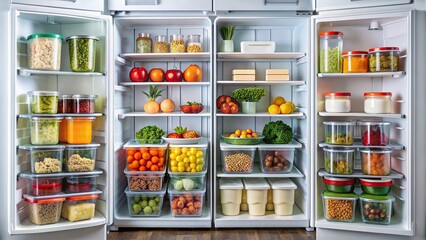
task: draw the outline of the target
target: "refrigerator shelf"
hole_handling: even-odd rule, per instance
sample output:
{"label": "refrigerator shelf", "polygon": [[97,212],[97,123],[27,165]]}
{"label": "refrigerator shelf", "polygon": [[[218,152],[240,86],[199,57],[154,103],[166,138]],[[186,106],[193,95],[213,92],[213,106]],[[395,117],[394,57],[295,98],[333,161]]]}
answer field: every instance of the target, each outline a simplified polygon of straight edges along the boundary
{"label": "refrigerator shelf", "polygon": [[171,60],[175,59],[186,60],[195,61],[193,60],[204,61],[210,61],[210,52],[189,53],[185,52],[186,53],[127,53],[119,54],[119,58],[120,57],[128,61],[149,61],[151,62],[157,60]]}
{"label": "refrigerator shelf", "polygon": [[324,168],[322,168],[318,171],[318,175],[321,177],[325,176],[332,177],[338,177],[357,178],[375,178],[382,179],[380,178],[391,179],[400,179],[404,178],[404,175],[401,173],[394,171],[392,171],[390,175],[386,176],[382,176],[364,175],[361,170],[362,169],[354,169],[353,174],[348,175],[332,174],[328,173]]}
{"label": "refrigerator shelf", "polygon": [[25,76],[27,77],[33,75],[44,75],[73,76],[92,76],[90,77],[104,76],[105,74],[97,72],[82,72],[62,71],[53,71],[39,70],[35,70],[29,69],[22,68],[18,69],[18,74],[21,76]]}
{"label": "refrigerator shelf", "polygon": [[19,114],[18,117],[21,118],[40,117],[98,117],[103,116],[103,113],[99,113],[83,114],[77,113],[79,114],[65,113],[59,113],[57,114]]}
{"label": "refrigerator shelf", "polygon": [[175,86],[208,86],[212,83],[208,82],[184,82],[186,81],[178,82],[155,82],[150,81],[146,82],[120,82],[119,85],[124,86],[145,86],[156,85]]}
{"label": "refrigerator shelf", "polygon": [[249,81],[239,81],[226,80],[222,81],[217,81],[217,84],[222,85],[279,85],[298,86],[304,85],[307,83],[304,81],[287,81],[289,80],[283,81],[267,81],[263,80]]}
{"label": "refrigerator shelf", "polygon": [[219,52],[217,53],[218,61],[223,61],[229,59],[235,59],[239,61],[246,59],[248,59],[251,61],[263,59],[266,59],[270,61],[274,59],[276,59],[283,60],[281,59],[297,60],[302,58],[306,56],[306,53],[302,52],[286,52],[264,53],[251,53],[231,52]]}
{"label": "refrigerator shelf", "polygon": [[301,173],[299,169],[297,169],[295,165],[289,173],[263,173],[260,168],[259,163],[255,161],[253,168],[253,171],[250,173],[224,173],[222,169],[222,167],[218,167],[216,176],[218,177],[233,178],[255,178],[262,177],[267,178],[271,177],[282,178],[295,178],[304,177],[303,173]]}
{"label": "refrigerator shelf", "polygon": [[208,112],[206,112],[190,114],[183,113],[180,111],[174,111],[176,112],[168,113],[163,113],[151,114],[144,112],[130,112],[126,113],[118,114],[119,119],[123,119],[127,117],[209,117],[212,115]]}
{"label": "refrigerator shelf", "polygon": [[220,145],[221,147],[225,147],[228,149],[236,148],[237,149],[251,148],[266,149],[287,149],[302,148],[302,144],[297,141],[293,139],[289,144],[268,144],[264,143],[255,145],[240,145],[228,144],[222,141],[221,140]]}
{"label": "refrigerator shelf", "polygon": [[23,197],[26,198],[34,200],[38,200],[56,198],[64,198],[89,195],[94,195],[96,194],[101,195],[103,192],[99,190],[95,190],[95,191],[86,192],[70,193],[62,193],[51,195],[38,196],[34,196],[29,194],[24,194]]}
{"label": "refrigerator shelf", "polygon": [[294,118],[305,119],[306,117],[304,113],[302,112],[295,112],[291,114],[270,114],[266,112],[261,112],[253,114],[246,114],[242,113],[232,114],[224,114],[219,111],[218,111],[216,115],[219,117],[265,117],[284,118]]}
{"label": "refrigerator shelf", "polygon": [[319,116],[326,117],[363,117],[382,118],[406,118],[406,115],[404,114],[393,113],[389,114],[374,114],[358,112],[340,113],[318,112]]}
{"label": "refrigerator shelf", "polygon": [[45,173],[41,174],[33,173],[29,171],[19,173],[18,175],[19,177],[28,178],[50,177],[57,177],[76,176],[89,176],[100,175],[104,172],[100,169],[95,169],[94,171],[84,172],[69,172],[49,173]]}
{"label": "refrigerator shelf", "polygon": [[351,78],[358,77],[365,78],[384,77],[388,77],[399,78],[405,76],[405,71],[398,71],[396,72],[377,72],[357,73],[318,73],[318,77],[330,77],[347,78]]}
{"label": "refrigerator shelf", "polygon": [[361,141],[356,139],[353,145],[336,145],[328,144],[324,142],[320,142],[319,145],[319,147],[329,147],[334,148],[332,147],[343,148],[391,148],[394,150],[404,150],[405,148],[406,147],[394,141],[393,142],[392,140],[388,146],[366,146],[362,145]]}

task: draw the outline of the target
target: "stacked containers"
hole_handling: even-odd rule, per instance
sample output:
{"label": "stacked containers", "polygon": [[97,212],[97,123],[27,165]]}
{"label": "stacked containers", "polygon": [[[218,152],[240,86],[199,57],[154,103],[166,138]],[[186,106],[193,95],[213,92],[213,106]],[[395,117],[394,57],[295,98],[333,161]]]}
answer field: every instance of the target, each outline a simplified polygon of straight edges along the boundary
{"label": "stacked containers", "polygon": [[66,219],[72,222],[90,219],[94,217],[95,211],[96,200],[99,196],[97,193],[92,195],[76,196],[68,197],[62,207],[61,216]]}
{"label": "stacked containers", "polygon": [[274,211],[276,215],[292,215],[293,213],[294,198],[295,190],[297,188],[296,184],[289,179],[269,178],[268,181],[272,189],[272,194],[274,206]]}
{"label": "stacked containers", "polygon": [[160,191],[144,192],[135,192],[131,191],[127,188],[125,191],[127,198],[129,214],[131,216],[141,217],[150,216],[160,216],[162,212],[162,209],[164,201],[164,197],[166,190],[167,183],[163,185]]}
{"label": "stacked containers", "polygon": [[271,188],[267,181],[263,178],[244,178],[243,180],[245,188],[247,191],[247,199],[249,214],[252,215],[258,216],[263,215],[265,215],[266,211],[267,197],[267,190]]}
{"label": "stacked containers", "polygon": [[242,202],[242,192],[244,187],[241,179],[237,178],[221,178],[219,180],[220,198],[222,213],[223,215],[232,216],[238,215],[240,212],[240,205]]}
{"label": "stacked containers", "polygon": [[221,144],[220,148],[222,153],[222,168],[224,173],[251,173],[253,170],[254,161],[256,148],[251,146],[247,147],[243,146],[241,148],[229,147]]}
{"label": "stacked containers", "polygon": [[281,149],[276,147],[270,146],[272,147],[259,147],[260,163],[261,171],[265,173],[288,173],[292,170],[293,166],[294,158],[294,149]]}
{"label": "stacked containers", "polygon": [[363,178],[359,180],[362,187],[363,193],[360,197],[360,209],[363,221],[363,222],[367,223],[378,224],[389,224],[391,220],[392,208],[392,203],[395,198],[389,194],[392,184],[392,179],[369,179]]}
{"label": "stacked containers", "polygon": [[355,218],[355,209],[357,197],[356,193],[337,193],[326,191],[325,190],[322,194],[323,201],[324,217],[327,221],[336,221],[349,222],[353,222]]}
{"label": "stacked containers", "polygon": [[48,224],[56,223],[60,220],[62,205],[66,198],[61,197],[55,198],[41,199],[36,197],[28,196],[24,198],[28,205],[29,219],[33,224],[41,225]]}

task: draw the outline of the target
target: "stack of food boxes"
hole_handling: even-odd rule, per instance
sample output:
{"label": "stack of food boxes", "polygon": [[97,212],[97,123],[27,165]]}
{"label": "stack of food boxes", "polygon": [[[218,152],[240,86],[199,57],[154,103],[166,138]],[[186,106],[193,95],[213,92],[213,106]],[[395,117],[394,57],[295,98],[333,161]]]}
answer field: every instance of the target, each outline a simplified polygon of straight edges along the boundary
{"label": "stack of food boxes", "polygon": [[289,70],[287,69],[266,69],[266,73],[265,80],[268,81],[283,81],[290,80],[289,74]]}
{"label": "stack of food boxes", "polygon": [[232,80],[235,81],[255,81],[255,77],[256,71],[255,69],[233,69],[232,74]]}

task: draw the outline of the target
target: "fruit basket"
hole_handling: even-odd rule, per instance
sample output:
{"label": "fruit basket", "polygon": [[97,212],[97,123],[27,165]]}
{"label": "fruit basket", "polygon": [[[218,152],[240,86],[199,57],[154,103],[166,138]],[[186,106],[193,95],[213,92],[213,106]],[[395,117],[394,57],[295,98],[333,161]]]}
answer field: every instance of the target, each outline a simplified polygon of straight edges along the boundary
{"label": "fruit basket", "polygon": [[261,144],[263,141],[264,136],[260,134],[258,134],[258,137],[246,138],[230,137],[230,134],[233,134],[231,133],[225,133],[221,135],[221,137],[224,141],[224,142],[228,144],[239,145],[254,145]]}
{"label": "fruit basket", "polygon": [[170,144],[179,144],[183,145],[188,144],[197,144],[201,141],[202,137],[194,138],[186,138],[188,139],[182,138],[170,138],[162,137],[164,141]]}

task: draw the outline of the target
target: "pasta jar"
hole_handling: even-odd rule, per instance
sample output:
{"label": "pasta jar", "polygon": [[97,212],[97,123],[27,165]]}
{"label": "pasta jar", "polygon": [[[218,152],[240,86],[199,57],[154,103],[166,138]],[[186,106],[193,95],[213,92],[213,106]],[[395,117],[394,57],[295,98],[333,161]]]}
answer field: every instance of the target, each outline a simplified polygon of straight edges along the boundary
{"label": "pasta jar", "polygon": [[347,92],[331,92],[325,94],[325,108],[326,112],[342,113],[343,112],[350,112],[351,108],[351,103],[350,99],[351,93]]}
{"label": "pasta jar", "polygon": [[332,32],[320,32],[320,57],[319,61],[320,67],[320,73],[342,73],[342,60],[343,38],[343,33],[334,31]]}
{"label": "pasta jar", "polygon": [[378,48],[373,48],[369,49],[369,66],[370,72],[389,72],[398,71],[398,65],[400,52],[398,47],[382,47]]}
{"label": "pasta jar", "polygon": [[27,37],[27,54],[28,68],[32,69],[45,70],[60,70],[62,41],[63,37],[58,34],[42,33],[44,34],[32,34]]}
{"label": "pasta jar", "polygon": [[203,52],[200,40],[200,35],[188,35],[187,50],[187,52]]}
{"label": "pasta jar", "polygon": [[392,103],[391,96],[392,98],[392,93],[388,92],[365,92],[364,95],[365,98],[364,103],[364,111],[367,113],[391,113],[392,111]]}
{"label": "pasta jar", "polygon": [[138,37],[136,41],[136,53],[151,53],[152,43],[151,35],[148,33],[139,33]]}
{"label": "pasta jar", "polygon": [[159,35],[155,37],[154,49],[154,53],[168,53],[168,48],[167,37],[164,35]]}
{"label": "pasta jar", "polygon": [[357,73],[368,72],[368,52],[364,51],[349,51],[347,52],[343,52],[342,56],[343,60],[343,73]]}
{"label": "pasta jar", "polygon": [[170,36],[170,52],[173,53],[180,53],[185,52],[185,47],[184,36],[179,34],[174,34]]}

